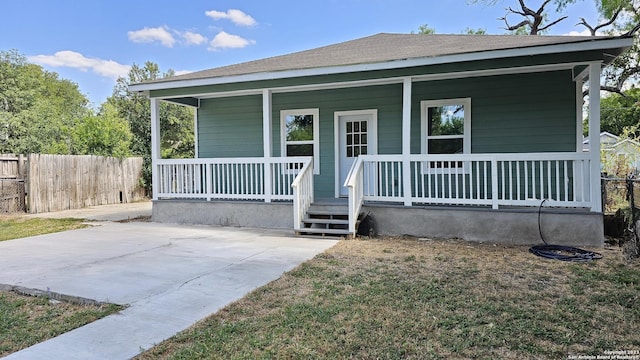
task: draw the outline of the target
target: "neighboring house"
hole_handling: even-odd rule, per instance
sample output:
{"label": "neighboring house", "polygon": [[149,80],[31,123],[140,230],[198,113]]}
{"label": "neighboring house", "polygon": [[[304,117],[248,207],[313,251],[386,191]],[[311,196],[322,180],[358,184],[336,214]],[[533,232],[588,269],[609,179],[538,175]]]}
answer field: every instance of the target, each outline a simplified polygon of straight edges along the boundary
{"label": "neighboring house", "polygon": [[[541,226],[548,241],[559,243],[603,245],[603,235],[598,142],[592,152],[582,152],[582,84],[589,84],[589,134],[599,134],[600,69],[633,44],[631,38],[607,37],[381,34],[301,52],[207,70],[129,86],[131,90],[144,93],[151,98],[154,221],[293,229],[300,233],[355,235],[359,217],[372,214],[380,234],[426,237],[457,237],[469,240],[520,243],[538,243],[538,208],[546,198]],[[196,159],[160,159],[159,101],[166,101],[196,108]]]}
{"label": "neighboring house", "polygon": [[[630,170],[636,174],[640,171],[640,143],[630,139],[622,139],[618,136],[607,132],[600,132],[600,143],[601,149],[606,157],[622,157],[627,163]],[[583,141],[583,151],[587,152],[590,150],[589,139],[586,137]],[[604,172],[611,173],[611,169],[607,169],[606,164],[604,164],[604,168],[602,169]],[[613,162],[612,158],[609,162]]]}

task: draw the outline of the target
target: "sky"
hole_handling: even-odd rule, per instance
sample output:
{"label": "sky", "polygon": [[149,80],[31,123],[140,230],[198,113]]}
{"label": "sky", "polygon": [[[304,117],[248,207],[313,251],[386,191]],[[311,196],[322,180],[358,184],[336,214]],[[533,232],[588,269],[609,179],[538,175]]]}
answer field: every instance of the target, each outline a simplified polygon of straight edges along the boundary
{"label": "sky", "polygon": [[[497,5],[470,4],[468,0],[240,0],[233,1],[171,0],[0,0],[2,19],[0,23],[0,51],[16,50],[33,63],[76,83],[96,109],[111,94],[117,77],[126,75],[131,65],[151,61],[157,63],[162,71],[172,69],[180,74],[300,51],[381,33],[410,33],[425,24],[442,34],[460,34],[467,28],[484,29],[490,34],[505,34],[504,22],[497,19],[505,15],[507,6],[517,6],[517,0],[499,0]],[[583,0],[565,10],[569,18],[554,26],[550,34],[556,35],[577,34],[585,28],[576,25],[580,16],[595,24],[597,19],[593,0]],[[536,9],[543,0],[527,0],[527,6]],[[521,20],[516,16],[511,16],[513,24]]]}

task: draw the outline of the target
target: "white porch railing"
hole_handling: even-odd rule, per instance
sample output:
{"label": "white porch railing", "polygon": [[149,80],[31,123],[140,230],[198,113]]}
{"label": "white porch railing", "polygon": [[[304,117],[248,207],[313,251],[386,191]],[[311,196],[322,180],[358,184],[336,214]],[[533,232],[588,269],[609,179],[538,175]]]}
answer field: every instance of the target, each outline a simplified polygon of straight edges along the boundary
{"label": "white porch railing", "polygon": [[[422,204],[490,205],[494,208],[501,206],[538,206],[542,199],[547,199],[547,206],[568,207],[593,207],[591,199],[590,162],[589,154],[575,153],[528,153],[521,154],[410,155],[410,174],[403,173],[402,155],[368,155],[360,156],[352,169],[344,185],[349,187],[351,212],[352,191],[355,195],[354,201],[374,201]],[[410,176],[411,189],[404,189],[405,176]],[[359,205],[355,204],[353,210]]]}
{"label": "white porch railing", "polygon": [[358,157],[351,168],[349,173],[346,178],[344,186],[348,188],[348,218],[349,222],[348,229],[351,234],[355,234],[356,230],[356,224],[363,201],[364,192],[363,191],[364,187],[362,186],[363,182],[363,162],[362,157]]}
{"label": "white porch railing", "polygon": [[301,169],[291,185],[293,192],[294,231],[300,231],[303,227],[303,219],[314,199],[313,164],[312,158],[308,158],[310,159]]}
{"label": "white porch railing", "polygon": [[294,200],[294,191],[291,186],[295,179],[304,167],[310,163],[312,159],[308,157],[289,157],[285,158],[239,158],[165,159],[156,161],[158,176],[157,184],[154,185],[158,199],[194,199],[261,200],[265,201],[278,200]]}

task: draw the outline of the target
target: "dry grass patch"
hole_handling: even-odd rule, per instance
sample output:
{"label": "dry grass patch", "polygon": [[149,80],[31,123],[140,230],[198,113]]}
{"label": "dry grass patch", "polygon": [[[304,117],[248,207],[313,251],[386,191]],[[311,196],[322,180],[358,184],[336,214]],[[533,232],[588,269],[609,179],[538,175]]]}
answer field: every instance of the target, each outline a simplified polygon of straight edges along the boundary
{"label": "dry grass patch", "polygon": [[51,301],[46,297],[36,297],[21,295],[11,292],[0,291],[0,357],[28,347],[84,325],[121,310],[122,306],[112,304],[98,305],[79,305],[56,301]]}
{"label": "dry grass patch", "polygon": [[175,358],[381,358],[389,359],[424,358],[565,358],[570,354],[602,355],[605,350],[640,349],[640,306],[640,267],[638,263],[627,263],[619,249],[604,249],[604,260],[590,263],[567,263],[539,258],[530,254],[527,247],[477,244],[467,242],[406,239],[344,241],[191,328],[141,355],[140,359]]}

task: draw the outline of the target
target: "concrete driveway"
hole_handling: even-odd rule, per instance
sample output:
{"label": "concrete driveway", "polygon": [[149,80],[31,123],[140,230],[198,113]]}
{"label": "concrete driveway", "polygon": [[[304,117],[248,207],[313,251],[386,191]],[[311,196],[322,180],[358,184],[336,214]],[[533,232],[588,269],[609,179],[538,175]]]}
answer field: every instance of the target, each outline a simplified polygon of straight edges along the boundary
{"label": "concrete driveway", "polygon": [[0,284],[15,285],[108,302],[130,305],[126,310],[11,355],[7,359],[39,359],[43,358],[88,359],[127,359],[173,335],[243,296],[252,290],[280,277],[284,273],[335,244],[335,240],[300,238],[282,231],[160,224],[145,222],[116,223],[112,222],[99,222],[90,228],[15,240],[0,242]]}
{"label": "concrete driveway", "polygon": [[84,208],[34,214],[28,214],[27,217],[52,218],[77,218],[95,221],[118,221],[129,220],[144,217],[151,217],[152,213],[152,201],[142,201],[140,202],[95,206]]}

